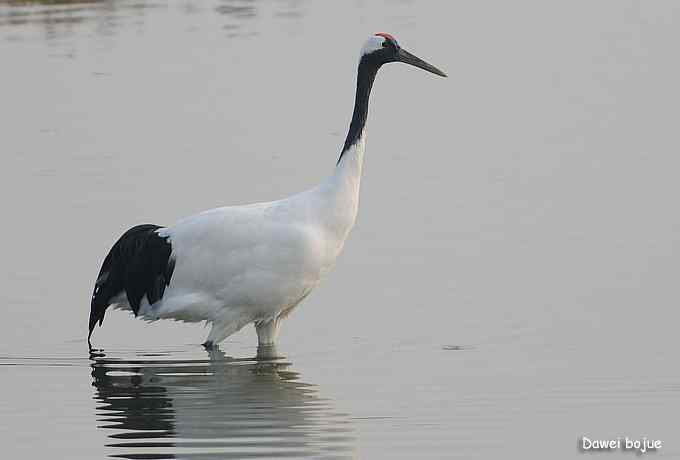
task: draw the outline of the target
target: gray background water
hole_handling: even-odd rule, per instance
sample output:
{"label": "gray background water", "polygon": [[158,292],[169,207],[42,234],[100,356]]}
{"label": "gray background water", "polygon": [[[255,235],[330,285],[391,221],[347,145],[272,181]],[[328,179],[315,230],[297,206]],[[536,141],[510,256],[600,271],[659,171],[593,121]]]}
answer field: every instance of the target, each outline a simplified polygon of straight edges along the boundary
{"label": "gray background water", "polygon": [[[680,458],[677,423],[680,406],[680,371],[677,366],[680,226],[677,204],[680,139],[678,134],[680,6],[674,1],[471,2],[359,1],[353,2],[271,1],[137,2],[1,2],[0,7],[0,208],[1,212],[0,437],[3,458],[166,458],[315,457],[406,458],[579,458],[578,437],[647,436],[664,441],[658,456]],[[89,358],[85,342],[89,294],[101,260],[122,230],[141,222],[166,223],[213,206],[276,199],[312,186],[332,170],[349,121],[358,52],[367,35],[377,31],[392,32],[406,48],[450,73],[447,81],[402,65],[383,68],[373,91],[360,217],[334,273],[285,323],[279,349],[287,358],[273,363],[254,363],[256,336],[250,327],[223,343],[223,354],[210,356],[200,348],[206,328],[164,322],[149,325],[113,311],[93,337],[99,352]],[[601,453],[602,458],[636,458],[633,453]]]}

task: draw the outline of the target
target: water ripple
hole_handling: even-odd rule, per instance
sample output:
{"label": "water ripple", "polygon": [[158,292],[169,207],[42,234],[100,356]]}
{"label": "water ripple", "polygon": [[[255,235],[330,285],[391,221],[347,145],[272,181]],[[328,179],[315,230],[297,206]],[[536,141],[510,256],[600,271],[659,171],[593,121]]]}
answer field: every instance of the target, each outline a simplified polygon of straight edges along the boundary
{"label": "water ripple", "polygon": [[291,369],[291,364],[282,359],[259,360],[255,359],[240,360],[229,358],[220,353],[212,353],[208,359],[163,359],[159,355],[147,360],[139,356],[121,358],[97,352],[90,363],[98,426],[112,441],[106,444],[114,458],[141,459],[185,458],[192,459],[237,458],[351,458],[355,439],[351,418],[335,409],[331,400],[320,397],[318,386],[300,381],[299,374]]}

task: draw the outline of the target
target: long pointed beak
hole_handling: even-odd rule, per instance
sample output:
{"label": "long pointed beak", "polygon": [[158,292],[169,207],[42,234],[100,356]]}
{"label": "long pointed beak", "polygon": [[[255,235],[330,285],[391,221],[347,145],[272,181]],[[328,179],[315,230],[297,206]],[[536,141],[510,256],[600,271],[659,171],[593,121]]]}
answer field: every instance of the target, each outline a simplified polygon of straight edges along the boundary
{"label": "long pointed beak", "polygon": [[398,61],[409,64],[415,66],[442,77],[447,77],[447,75],[442,71],[405,50],[401,48],[398,52]]}

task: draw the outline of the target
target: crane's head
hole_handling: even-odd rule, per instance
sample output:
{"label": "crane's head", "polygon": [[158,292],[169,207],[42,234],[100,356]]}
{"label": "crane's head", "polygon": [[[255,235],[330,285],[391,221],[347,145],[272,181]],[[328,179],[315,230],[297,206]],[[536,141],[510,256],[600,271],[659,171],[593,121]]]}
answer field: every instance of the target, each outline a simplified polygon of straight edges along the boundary
{"label": "crane's head", "polygon": [[384,64],[394,62],[401,62],[415,66],[440,76],[447,77],[445,73],[428,63],[401,48],[394,37],[389,34],[380,32],[373,35],[369,38],[362,49],[361,58],[379,67]]}

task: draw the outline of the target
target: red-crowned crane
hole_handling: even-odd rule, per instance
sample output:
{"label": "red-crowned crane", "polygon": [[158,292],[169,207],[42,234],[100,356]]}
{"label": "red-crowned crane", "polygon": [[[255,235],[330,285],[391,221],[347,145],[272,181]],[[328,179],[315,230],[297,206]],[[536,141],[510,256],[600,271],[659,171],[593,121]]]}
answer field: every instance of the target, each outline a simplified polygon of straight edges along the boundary
{"label": "red-crowned crane", "polygon": [[146,224],[131,228],[116,242],[105,259],[96,281],[91,301],[88,342],[97,323],[101,325],[108,307],[128,309],[144,320],[172,319],[189,322],[207,321],[213,326],[203,346],[210,349],[249,323],[254,323],[260,347],[275,344],[281,322],[319,283],[334,264],[354,223],[357,214],[365,144],[365,129],[370,93],[378,70],[385,63],[403,62],[444,77],[445,73],[404,50],[390,34],[378,33],[369,38],[362,49],[358,67],[355,103],[349,130],[333,174],[313,189],[276,201],[212,209],[184,219],[169,227]]}

